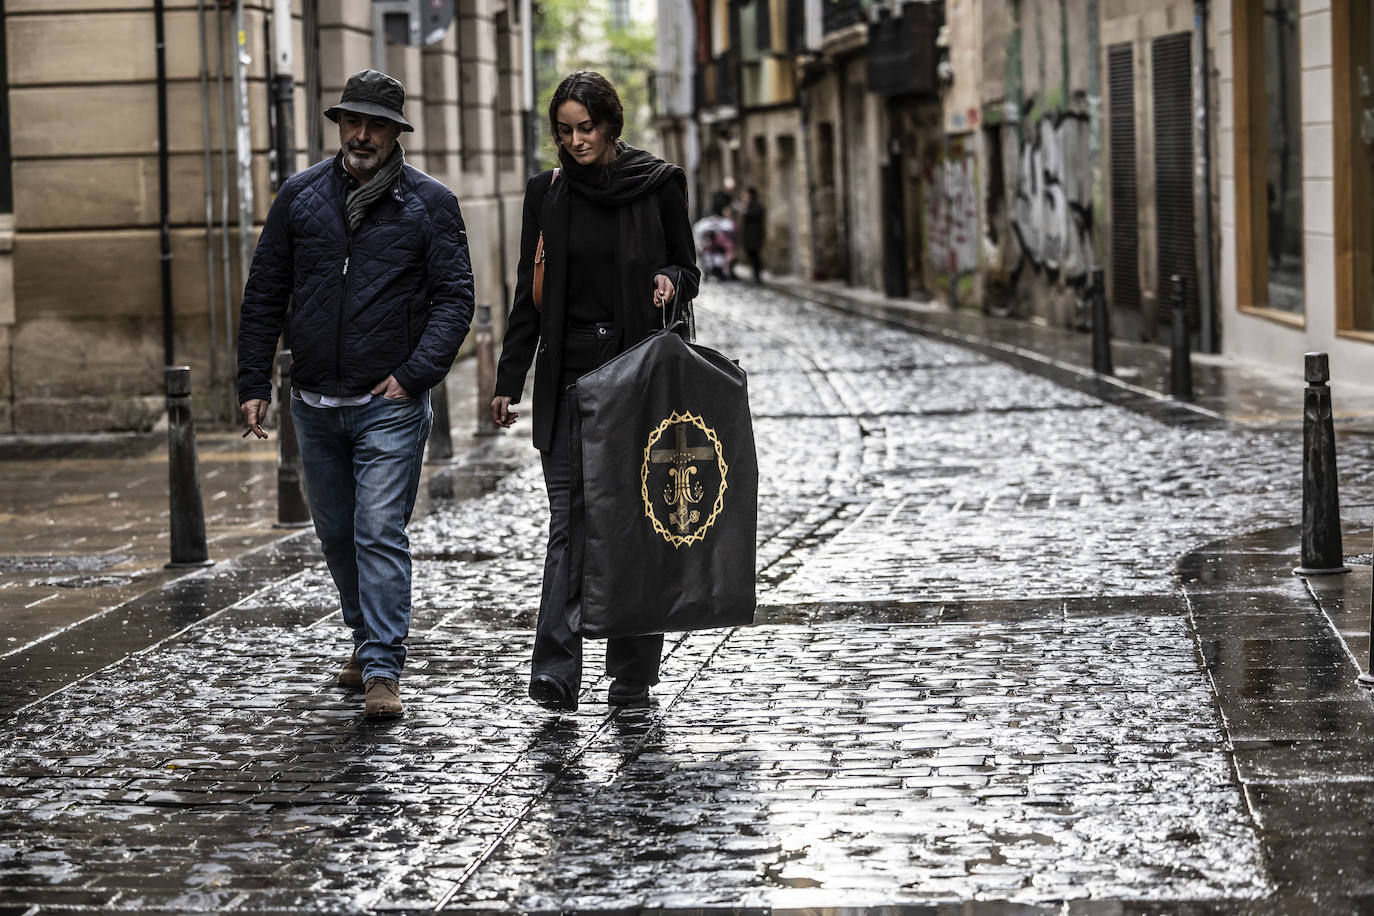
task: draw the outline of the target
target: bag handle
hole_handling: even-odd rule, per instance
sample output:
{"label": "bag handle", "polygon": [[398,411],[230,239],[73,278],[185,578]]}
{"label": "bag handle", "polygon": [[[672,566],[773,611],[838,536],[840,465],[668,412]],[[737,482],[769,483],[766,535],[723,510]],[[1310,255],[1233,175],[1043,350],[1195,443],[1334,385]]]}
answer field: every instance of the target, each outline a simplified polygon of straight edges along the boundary
{"label": "bag handle", "polygon": [[[534,264],[532,288],[532,299],[536,310],[542,310],[543,284],[547,254],[545,248],[543,231],[541,227],[539,234],[534,259]],[[559,177],[560,168],[554,167],[549,189],[545,189],[547,194]]]}
{"label": "bag handle", "polygon": [[[675,331],[685,323],[680,306],[680,297],[675,294],[671,302],[656,308],[660,313],[661,329]],[[669,314],[670,308],[672,312],[671,320]]]}

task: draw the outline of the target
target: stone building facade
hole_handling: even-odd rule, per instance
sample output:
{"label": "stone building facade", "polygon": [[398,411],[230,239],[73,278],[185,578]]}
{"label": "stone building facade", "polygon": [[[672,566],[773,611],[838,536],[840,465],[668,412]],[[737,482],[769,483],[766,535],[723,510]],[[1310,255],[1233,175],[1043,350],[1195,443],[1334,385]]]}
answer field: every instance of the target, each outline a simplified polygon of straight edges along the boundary
{"label": "stone building facade", "polygon": [[1220,306],[1225,316],[1223,352],[1280,365],[1300,380],[1304,351],[1328,351],[1333,378],[1367,385],[1374,376],[1374,15],[1361,0],[1268,0],[1252,3],[1216,2],[1213,23],[1219,86],[1217,165],[1220,187]]}
{"label": "stone building facade", "polygon": [[[164,335],[161,282],[155,19],[152,7],[93,0],[11,0],[3,6],[12,204],[0,223],[0,434],[148,429],[163,413]],[[295,0],[293,11],[294,169],[334,153],[337,131],[320,113],[336,100],[348,75],[366,67],[385,68],[407,86],[406,114],[417,130],[402,137],[408,161],[454,188],[466,218],[479,303],[493,304],[498,322],[514,271],[524,182],[528,90],[524,72],[531,5],[517,0],[458,0],[451,24],[420,48],[375,40],[381,19],[368,0]],[[228,419],[235,405],[232,346],[244,268],[278,181],[273,139],[273,6],[260,1],[207,5],[171,0],[165,6],[169,189],[173,314],[170,332],[174,362],[190,365],[198,410],[205,419]]]}

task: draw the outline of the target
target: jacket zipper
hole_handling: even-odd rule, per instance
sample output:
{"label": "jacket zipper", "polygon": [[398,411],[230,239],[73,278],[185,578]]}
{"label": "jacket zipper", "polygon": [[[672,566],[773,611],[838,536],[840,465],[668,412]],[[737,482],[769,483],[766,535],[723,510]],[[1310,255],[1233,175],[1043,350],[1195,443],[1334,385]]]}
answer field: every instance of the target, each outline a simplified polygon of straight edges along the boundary
{"label": "jacket zipper", "polygon": [[351,249],[352,237],[350,233],[347,238],[345,256],[341,272],[342,288],[342,295],[337,317],[336,340],[336,395],[342,390],[343,366],[343,352],[344,316],[348,306],[348,273],[351,257]]}

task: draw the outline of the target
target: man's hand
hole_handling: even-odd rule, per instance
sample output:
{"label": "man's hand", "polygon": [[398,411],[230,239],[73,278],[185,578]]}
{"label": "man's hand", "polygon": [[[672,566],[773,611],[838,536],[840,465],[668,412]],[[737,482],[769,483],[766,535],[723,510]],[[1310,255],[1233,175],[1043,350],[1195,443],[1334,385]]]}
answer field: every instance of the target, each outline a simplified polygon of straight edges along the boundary
{"label": "man's hand", "polygon": [[515,423],[518,416],[517,412],[510,410],[511,398],[504,396],[496,396],[491,403],[492,420],[500,427],[509,428]]}
{"label": "man's hand", "polygon": [[240,408],[243,421],[248,428],[244,434],[245,439],[250,432],[260,439],[267,439],[270,435],[261,427],[267,416],[269,401],[262,399],[251,399],[242,403]]}
{"label": "man's hand", "polygon": [[396,381],[392,375],[388,375],[385,379],[377,384],[370,392],[374,395],[380,394],[386,398],[396,400],[409,400],[413,396],[408,392]]}

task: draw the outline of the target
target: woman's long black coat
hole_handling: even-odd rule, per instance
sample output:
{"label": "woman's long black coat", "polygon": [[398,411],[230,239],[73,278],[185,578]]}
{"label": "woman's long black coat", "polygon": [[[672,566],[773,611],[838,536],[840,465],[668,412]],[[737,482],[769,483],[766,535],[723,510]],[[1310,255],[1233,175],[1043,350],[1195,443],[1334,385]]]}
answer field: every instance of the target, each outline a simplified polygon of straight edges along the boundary
{"label": "woman's long black coat", "polygon": [[[495,394],[519,402],[531,361],[535,366],[533,444],[542,451],[551,448],[556,399],[564,395],[558,384],[562,373],[570,202],[573,193],[565,180],[554,182],[551,169],[529,179],[525,194],[517,282],[498,368]],[[700,284],[687,206],[685,173],[675,166],[670,180],[659,190],[618,208],[619,241],[617,263],[606,266],[620,278],[613,314],[618,331],[615,352],[623,352],[660,327],[661,315],[653,304],[654,276],[660,272],[673,281],[679,301],[695,299]],[[532,296],[534,254],[542,227],[546,257],[542,310],[535,309]]]}

